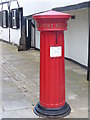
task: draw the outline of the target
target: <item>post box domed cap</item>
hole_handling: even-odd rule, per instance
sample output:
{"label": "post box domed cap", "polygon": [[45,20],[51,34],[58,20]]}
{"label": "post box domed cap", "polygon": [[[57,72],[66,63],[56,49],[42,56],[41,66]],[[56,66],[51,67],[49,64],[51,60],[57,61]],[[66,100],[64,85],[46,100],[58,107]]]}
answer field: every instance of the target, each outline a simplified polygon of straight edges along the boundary
{"label": "post box domed cap", "polygon": [[63,18],[61,19],[65,18],[67,19],[71,18],[71,15],[64,13],[51,10],[49,11],[38,14],[33,15],[34,20],[35,19],[46,18]]}

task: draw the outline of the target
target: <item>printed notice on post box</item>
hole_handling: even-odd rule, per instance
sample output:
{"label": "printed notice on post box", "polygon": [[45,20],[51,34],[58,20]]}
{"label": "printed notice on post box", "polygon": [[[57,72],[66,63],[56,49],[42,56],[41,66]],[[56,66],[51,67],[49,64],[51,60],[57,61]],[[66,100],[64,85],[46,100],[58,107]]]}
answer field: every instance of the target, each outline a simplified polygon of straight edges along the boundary
{"label": "printed notice on post box", "polygon": [[62,47],[61,46],[57,46],[55,47],[50,47],[50,57],[61,57],[62,55]]}

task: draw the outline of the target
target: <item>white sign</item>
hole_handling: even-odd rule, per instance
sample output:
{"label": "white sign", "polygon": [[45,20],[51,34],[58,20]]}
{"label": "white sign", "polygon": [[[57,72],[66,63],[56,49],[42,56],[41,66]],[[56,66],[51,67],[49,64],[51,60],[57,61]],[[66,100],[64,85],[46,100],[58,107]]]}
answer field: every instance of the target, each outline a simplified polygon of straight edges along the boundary
{"label": "white sign", "polygon": [[62,55],[62,47],[61,46],[57,46],[55,47],[50,47],[50,57],[61,57]]}

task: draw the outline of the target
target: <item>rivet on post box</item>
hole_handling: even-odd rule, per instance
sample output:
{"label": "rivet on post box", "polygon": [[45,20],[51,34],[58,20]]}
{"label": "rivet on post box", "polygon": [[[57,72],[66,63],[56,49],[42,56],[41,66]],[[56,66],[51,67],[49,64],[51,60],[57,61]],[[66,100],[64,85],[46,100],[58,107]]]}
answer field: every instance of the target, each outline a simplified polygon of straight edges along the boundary
{"label": "rivet on post box", "polygon": [[35,108],[34,106],[34,111],[37,115],[56,116],[60,115],[59,116],[63,117],[69,114],[71,110],[70,106],[69,105],[65,100],[65,72],[64,53],[64,31],[67,30],[67,20],[71,17],[69,14],[53,11],[48,11],[43,13],[34,15],[33,18],[36,20],[37,24],[37,28],[40,32],[40,102],[36,104]]}

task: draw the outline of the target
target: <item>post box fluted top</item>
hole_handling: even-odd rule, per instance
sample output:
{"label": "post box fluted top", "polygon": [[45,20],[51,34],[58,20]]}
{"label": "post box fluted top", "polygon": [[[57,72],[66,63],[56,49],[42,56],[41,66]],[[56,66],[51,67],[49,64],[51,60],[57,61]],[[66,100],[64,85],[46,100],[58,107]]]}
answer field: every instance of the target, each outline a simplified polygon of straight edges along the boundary
{"label": "post box fluted top", "polygon": [[68,14],[55,11],[52,10],[38,14],[33,15],[33,17],[37,22],[37,29],[40,31],[58,31],[63,30],[61,31],[66,30],[67,30],[67,21],[71,16]]}
{"label": "post box fluted top", "polygon": [[51,10],[49,11],[38,14],[36,14],[32,17],[36,19],[41,18],[65,18],[69,19],[71,16],[68,14],[64,13]]}

